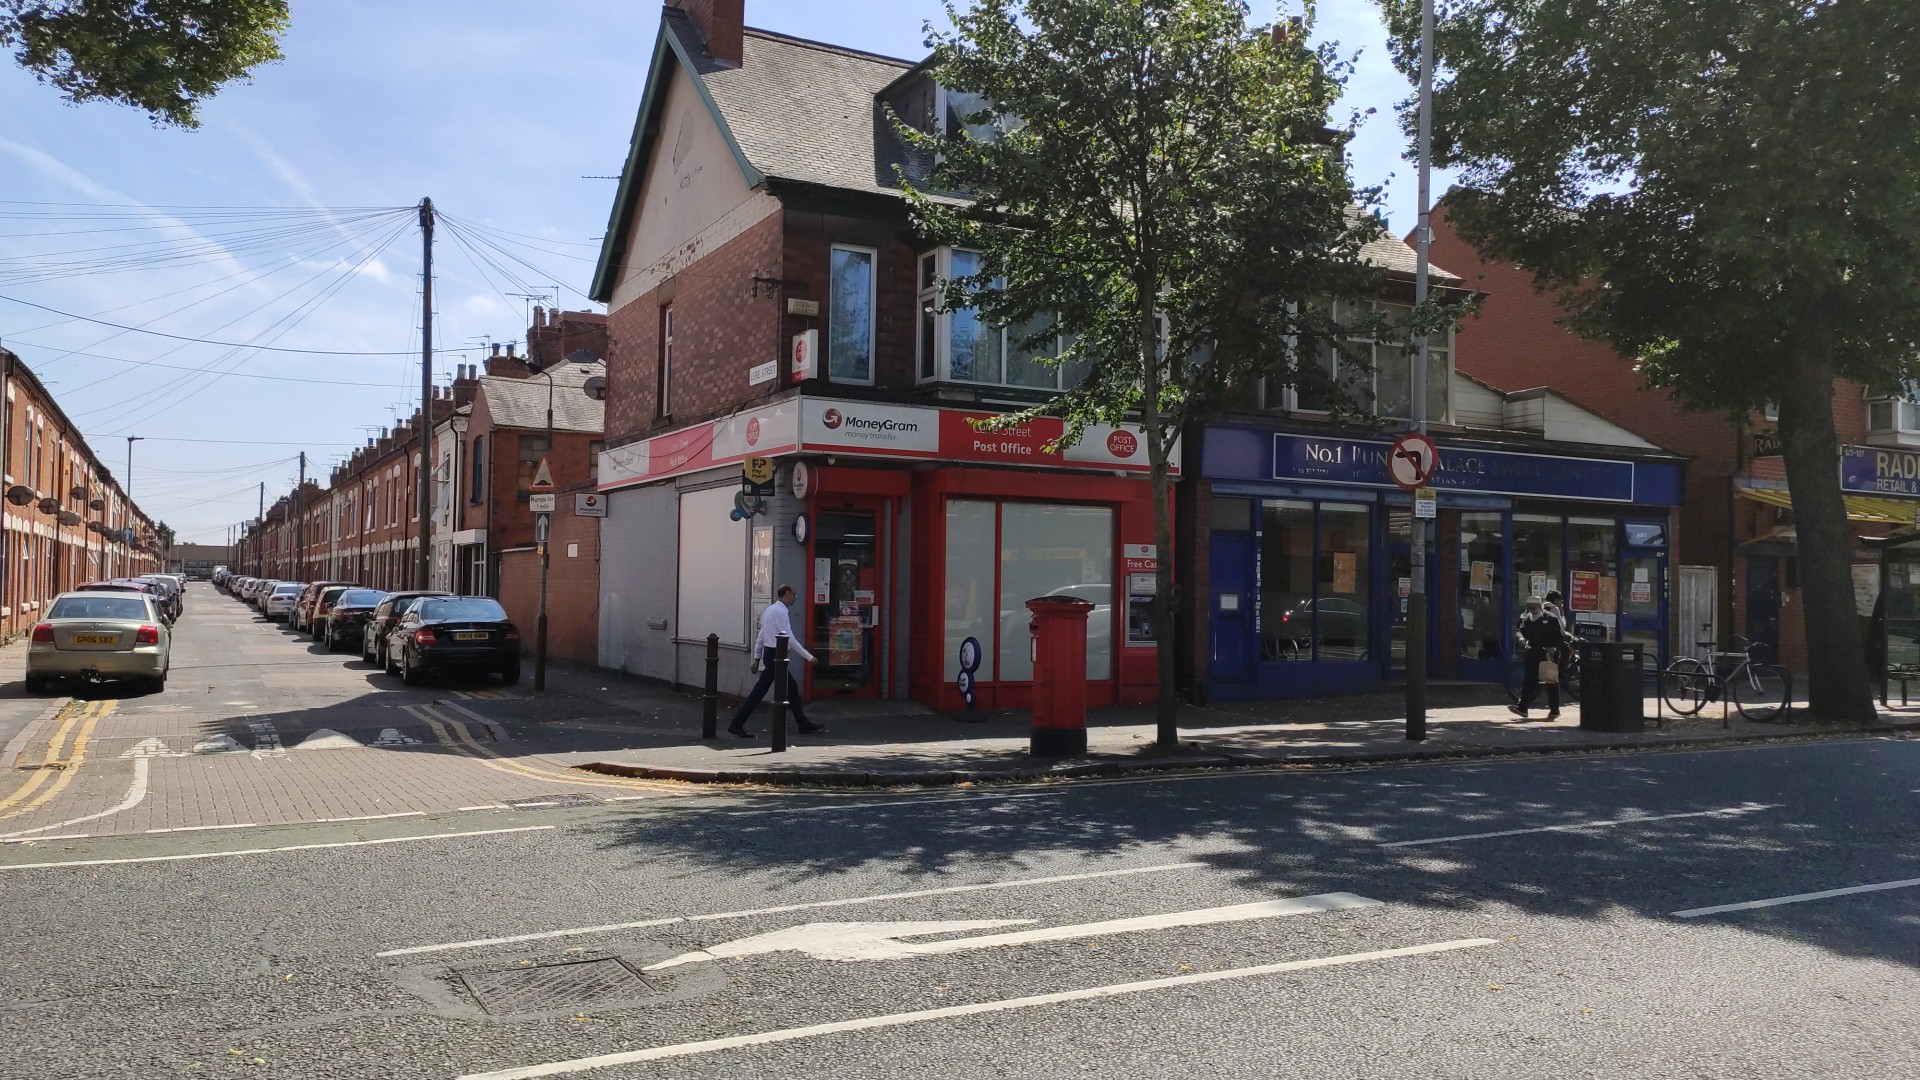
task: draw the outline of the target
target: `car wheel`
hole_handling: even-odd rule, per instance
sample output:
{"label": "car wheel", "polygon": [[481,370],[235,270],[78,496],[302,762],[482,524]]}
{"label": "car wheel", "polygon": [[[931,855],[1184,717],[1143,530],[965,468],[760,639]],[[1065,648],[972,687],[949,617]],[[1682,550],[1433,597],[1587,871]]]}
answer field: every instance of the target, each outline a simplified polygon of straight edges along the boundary
{"label": "car wheel", "polygon": [[325,650],[330,653],[339,651],[339,642],[330,624],[326,631],[324,637]]}
{"label": "car wheel", "polygon": [[383,649],[381,652],[381,658],[380,663],[383,670],[390,675],[397,675],[401,674],[395,664],[393,655],[388,651]]}
{"label": "car wheel", "polygon": [[518,662],[500,671],[503,679],[506,684],[516,684],[521,680],[522,674],[522,667]]}
{"label": "car wheel", "polygon": [[403,650],[401,657],[401,677],[403,684],[410,686],[420,685],[423,680],[424,674],[423,670],[416,666],[409,654]]}
{"label": "car wheel", "polygon": [[150,693],[157,694],[164,691],[167,683],[167,673],[163,673],[147,680],[146,690]]}

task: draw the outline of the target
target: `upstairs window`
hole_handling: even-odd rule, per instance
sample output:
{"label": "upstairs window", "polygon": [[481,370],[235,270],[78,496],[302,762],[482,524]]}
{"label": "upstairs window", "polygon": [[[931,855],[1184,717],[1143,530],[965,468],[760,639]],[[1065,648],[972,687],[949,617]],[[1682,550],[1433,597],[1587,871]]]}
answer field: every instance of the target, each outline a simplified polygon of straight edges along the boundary
{"label": "upstairs window", "polygon": [[[1336,402],[1329,394],[1340,393],[1353,407],[1386,418],[1411,419],[1415,346],[1361,335],[1336,343],[1322,342],[1315,361],[1336,389],[1282,387],[1270,382],[1263,392],[1264,407],[1326,413]],[[1453,332],[1428,339],[1427,420],[1441,424],[1449,421],[1453,359]],[[1356,321],[1366,310],[1384,315],[1390,323],[1401,322],[1412,314],[1409,306],[1371,302],[1362,310],[1348,301],[1335,305],[1334,316],[1340,322]]]}
{"label": "upstairs window", "polygon": [[673,307],[669,305],[661,308],[660,347],[657,377],[656,418],[667,418],[671,412],[670,388],[673,357],[674,329]]}
{"label": "upstairs window", "polygon": [[1018,327],[992,326],[973,307],[940,310],[940,289],[946,280],[978,274],[982,268],[981,255],[971,251],[942,248],[920,256],[919,281],[918,371],[921,380],[1059,391],[1075,386],[1086,375],[1087,363],[1060,364],[1044,363],[1043,358],[1059,357],[1072,343],[1070,336],[1050,333],[1051,319],[1042,316]]}
{"label": "upstairs window", "polygon": [[873,357],[875,341],[876,273],[877,252],[872,249],[845,245],[833,245],[830,255],[830,301],[828,315],[827,369],[831,381],[871,385],[873,381]]}
{"label": "upstairs window", "polygon": [[475,435],[470,446],[470,461],[471,471],[469,493],[469,503],[479,504],[484,497],[485,455],[485,435]]}

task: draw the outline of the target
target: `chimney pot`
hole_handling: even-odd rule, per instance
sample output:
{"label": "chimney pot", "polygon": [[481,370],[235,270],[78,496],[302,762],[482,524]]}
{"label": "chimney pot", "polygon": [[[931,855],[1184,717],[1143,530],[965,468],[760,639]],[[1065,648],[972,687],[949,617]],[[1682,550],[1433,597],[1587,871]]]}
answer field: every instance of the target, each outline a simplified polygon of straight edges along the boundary
{"label": "chimney pot", "polygon": [[511,359],[515,356],[516,344],[511,342],[506,344],[506,356]]}

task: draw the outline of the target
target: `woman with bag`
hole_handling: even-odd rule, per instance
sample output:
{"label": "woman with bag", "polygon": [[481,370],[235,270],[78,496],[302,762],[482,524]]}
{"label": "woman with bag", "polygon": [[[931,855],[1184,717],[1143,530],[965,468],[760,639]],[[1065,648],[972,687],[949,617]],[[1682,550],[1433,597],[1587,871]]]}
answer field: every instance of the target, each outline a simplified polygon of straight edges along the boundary
{"label": "woman with bag", "polygon": [[1567,630],[1557,614],[1547,611],[1542,597],[1530,596],[1516,629],[1518,643],[1523,651],[1523,682],[1520,701],[1508,707],[1511,712],[1524,719],[1539,688],[1546,686],[1548,711],[1546,719],[1550,721],[1559,718],[1559,662],[1566,644]]}

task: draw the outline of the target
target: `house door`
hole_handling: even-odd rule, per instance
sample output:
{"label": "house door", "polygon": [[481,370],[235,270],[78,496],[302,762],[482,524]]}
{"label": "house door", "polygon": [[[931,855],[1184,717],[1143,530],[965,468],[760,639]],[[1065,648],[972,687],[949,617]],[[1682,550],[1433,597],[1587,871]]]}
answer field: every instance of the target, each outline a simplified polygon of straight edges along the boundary
{"label": "house door", "polygon": [[1216,532],[1211,535],[1209,570],[1211,586],[1208,675],[1210,679],[1224,681],[1244,681],[1249,678],[1254,628],[1252,624],[1255,608],[1251,585],[1253,552],[1252,533]]}
{"label": "house door", "polygon": [[1763,654],[1766,659],[1773,660],[1779,656],[1779,617],[1780,601],[1778,560],[1775,556],[1746,556],[1746,638],[1765,643],[1768,647]]}
{"label": "house door", "polygon": [[1619,591],[1619,640],[1640,642],[1643,646],[1645,663],[1657,669],[1666,663],[1666,635],[1668,557],[1665,550],[1630,549],[1624,553]]}
{"label": "house door", "polygon": [[810,635],[823,664],[813,672],[812,685],[815,694],[864,697],[879,696],[884,662],[881,629],[885,597],[886,563],[879,524],[884,520],[877,507],[819,511],[812,540],[813,573]]}

